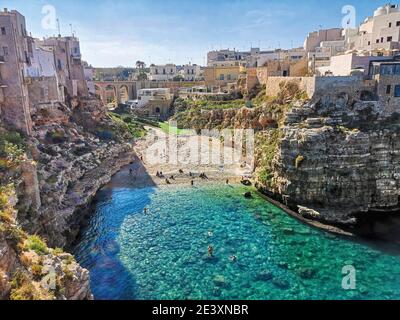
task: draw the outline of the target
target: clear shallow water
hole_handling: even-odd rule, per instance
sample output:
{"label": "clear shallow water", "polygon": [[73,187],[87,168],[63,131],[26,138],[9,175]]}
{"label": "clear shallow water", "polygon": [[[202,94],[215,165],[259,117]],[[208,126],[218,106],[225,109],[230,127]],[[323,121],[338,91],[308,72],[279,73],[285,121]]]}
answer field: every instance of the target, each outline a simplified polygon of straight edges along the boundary
{"label": "clear shallow water", "polygon": [[[252,199],[244,199],[243,194],[247,188],[241,186],[209,185],[202,187],[174,187],[131,189],[104,189],[99,192],[90,223],[75,251],[78,261],[91,272],[91,286],[96,299],[312,299],[400,299],[400,257],[382,252],[365,245],[345,240],[311,228],[290,217],[280,209],[257,196]],[[342,290],[342,267],[348,264],[354,265],[357,271],[357,289],[353,291]],[[210,244],[215,248],[215,259],[207,258],[207,249]],[[234,263],[228,258],[235,254],[239,259]],[[149,208],[149,214],[142,213],[145,207]]]}

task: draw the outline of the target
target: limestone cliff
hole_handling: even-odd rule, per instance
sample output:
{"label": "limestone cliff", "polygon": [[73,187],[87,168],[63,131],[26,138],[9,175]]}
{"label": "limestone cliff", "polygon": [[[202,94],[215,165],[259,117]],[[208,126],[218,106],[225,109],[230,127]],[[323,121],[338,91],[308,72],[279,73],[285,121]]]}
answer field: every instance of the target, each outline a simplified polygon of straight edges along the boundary
{"label": "limestone cliff", "polygon": [[400,192],[400,114],[387,107],[385,102],[360,100],[359,96],[355,91],[353,96],[340,92],[317,94],[310,102],[293,82],[280,85],[281,90],[277,97],[262,97],[263,92],[256,98],[258,102],[254,108],[248,108],[243,105],[235,108],[222,108],[218,106],[198,108],[190,107],[193,102],[188,102],[189,107],[179,110],[175,118],[181,127],[199,129],[199,126],[210,129],[235,128],[253,128],[256,132],[256,165],[255,178],[259,189],[307,217],[331,223],[353,224],[367,212],[387,212],[400,210],[399,196]]}
{"label": "limestone cliff", "polygon": [[[41,207],[33,214],[28,214],[24,220],[26,229],[33,233],[43,234],[52,246],[64,247],[74,239],[79,230],[79,226],[82,216],[78,215],[78,210],[84,208],[102,185],[106,184],[119,169],[132,161],[132,136],[123,121],[115,121],[108,115],[104,106],[98,100],[86,100],[72,101],[71,108],[60,106],[62,113],[68,117],[57,122],[54,118],[60,118],[49,111],[39,111],[40,116],[35,117],[41,121],[35,123],[31,146],[32,156],[37,163],[38,181],[38,189],[41,200]],[[50,111],[55,112],[53,107]]]}
{"label": "limestone cliff", "polygon": [[268,181],[264,181],[265,189],[279,197],[281,201],[294,208],[299,207],[300,213],[333,223],[355,223],[354,214],[372,211],[390,211],[399,209],[400,166],[399,114],[386,111],[383,103],[376,101],[360,101],[346,94],[337,93],[323,96],[305,104],[299,104],[288,113],[280,134]]}
{"label": "limestone cliff", "polygon": [[80,267],[71,255],[60,249],[50,249],[57,247],[64,248],[73,241],[78,233],[82,216],[79,209],[85,207],[100,187],[107,183],[115,172],[132,160],[131,142],[134,134],[143,132],[143,127],[137,124],[127,123],[108,114],[105,107],[97,100],[87,99],[74,99],[67,105],[59,103],[44,104],[32,111],[34,130],[31,136],[24,138],[17,133],[3,129],[0,123],[0,299],[92,299],[88,271]]}
{"label": "limestone cliff", "polygon": [[0,300],[6,299],[21,300],[87,300],[93,298],[91,294],[88,271],[79,266],[71,255],[59,249],[48,248],[44,240],[35,235],[30,235],[23,230],[18,222],[16,207],[18,200],[15,190],[16,182],[0,186]]}

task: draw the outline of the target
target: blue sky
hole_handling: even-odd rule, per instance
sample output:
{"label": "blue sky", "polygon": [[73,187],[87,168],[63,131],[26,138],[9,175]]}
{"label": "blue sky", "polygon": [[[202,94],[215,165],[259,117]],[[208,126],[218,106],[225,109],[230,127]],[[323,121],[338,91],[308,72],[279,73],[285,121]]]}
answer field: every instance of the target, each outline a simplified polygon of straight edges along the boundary
{"label": "blue sky", "polygon": [[158,64],[170,62],[181,64],[189,62],[205,65],[206,54],[210,49],[233,48],[243,50],[259,46],[263,49],[286,48],[293,46],[301,46],[308,32],[316,30],[321,26],[324,28],[341,26],[343,15],[341,11],[344,5],[353,5],[356,9],[357,24],[372,14],[374,9],[388,2],[384,0],[333,0],[329,1],[313,0],[111,0],[0,0],[1,8],[16,9],[26,16],[28,30],[36,37],[50,36],[59,33],[56,29],[51,30],[42,28],[42,8],[46,5],[54,6],[61,25],[61,34],[71,35],[71,23],[81,42],[81,47],[84,59],[95,66],[133,66],[137,60]]}

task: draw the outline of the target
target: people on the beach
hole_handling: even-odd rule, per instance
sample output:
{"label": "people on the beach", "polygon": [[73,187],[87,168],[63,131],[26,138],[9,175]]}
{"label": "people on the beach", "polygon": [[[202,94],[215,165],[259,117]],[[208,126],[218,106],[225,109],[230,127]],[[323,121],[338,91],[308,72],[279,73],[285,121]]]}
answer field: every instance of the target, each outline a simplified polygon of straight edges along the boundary
{"label": "people on the beach", "polygon": [[226,182],[227,186],[229,183],[229,179],[227,179]]}
{"label": "people on the beach", "polygon": [[194,180],[191,180],[191,185],[194,186]]}
{"label": "people on the beach", "polygon": [[208,179],[207,175],[203,172],[204,173],[200,173],[200,175],[199,175],[201,179],[207,180],[205,179],[209,180]]}
{"label": "people on the beach", "polygon": [[170,178],[171,180],[175,180],[174,176],[172,174]]}
{"label": "people on the beach", "polygon": [[160,175],[159,171],[157,171],[156,176],[159,177],[160,177]]}
{"label": "people on the beach", "polygon": [[166,184],[170,185],[171,183],[169,179],[166,179]]}
{"label": "people on the beach", "polygon": [[179,169],[179,173],[182,174],[185,172],[181,169]]}
{"label": "people on the beach", "polygon": [[208,247],[208,253],[209,257],[213,257],[214,249],[211,245],[209,246]]}

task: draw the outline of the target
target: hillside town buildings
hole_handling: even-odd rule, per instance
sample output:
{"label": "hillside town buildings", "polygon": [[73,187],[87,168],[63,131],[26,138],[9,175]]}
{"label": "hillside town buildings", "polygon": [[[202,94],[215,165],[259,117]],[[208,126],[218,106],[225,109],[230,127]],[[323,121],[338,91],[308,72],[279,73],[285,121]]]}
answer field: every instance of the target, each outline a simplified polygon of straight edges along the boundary
{"label": "hillside town buildings", "polygon": [[156,65],[152,64],[150,67],[150,71],[149,78],[150,81],[171,81],[178,75],[177,70],[176,64]]}
{"label": "hillside town buildings", "polygon": [[378,97],[383,97],[392,105],[397,101],[400,90],[399,66],[400,32],[400,10],[397,5],[388,4],[379,8],[356,29],[331,28],[312,32],[307,35],[303,48],[280,49],[264,51],[259,48],[252,48],[248,51],[227,50],[215,50],[207,53],[207,68],[191,63],[180,66],[170,63],[162,65],[151,65],[147,69],[144,62],[140,62],[138,77],[124,80],[95,82],[96,69],[82,61],[79,39],[74,36],[65,37],[59,36],[41,39],[31,38],[26,29],[25,18],[15,10],[9,11],[5,9],[0,14],[0,109],[2,121],[28,135],[32,130],[32,114],[45,105],[54,105],[58,102],[67,103],[74,96],[98,95],[107,103],[112,102],[114,106],[129,101],[135,101],[135,106],[151,105],[153,109],[149,114],[160,115],[157,103],[162,102],[162,110],[168,109],[166,105],[172,98],[165,98],[164,87],[171,91],[171,95],[196,96],[229,92],[233,90],[243,90],[248,92],[258,85],[265,85],[267,94],[274,94],[279,88],[279,82],[297,81],[310,95],[327,87],[344,86],[366,90],[363,83],[368,83],[368,89]]}
{"label": "hillside town buildings", "polygon": [[2,121],[7,125],[11,126],[25,134],[30,134],[32,130],[32,114],[38,106],[45,104],[52,104],[56,102],[64,102],[74,96],[87,96],[88,92],[80,53],[79,40],[74,37],[53,37],[40,40],[32,38],[28,33],[24,16],[14,10],[3,9],[0,14],[0,112]]}
{"label": "hillside town buildings", "polygon": [[390,3],[376,9],[373,16],[367,18],[357,29],[349,30],[347,33],[346,41],[348,48],[360,51],[376,51],[384,54],[385,51],[396,50],[400,49],[399,43],[400,41],[400,11],[398,5],[390,4]]}

